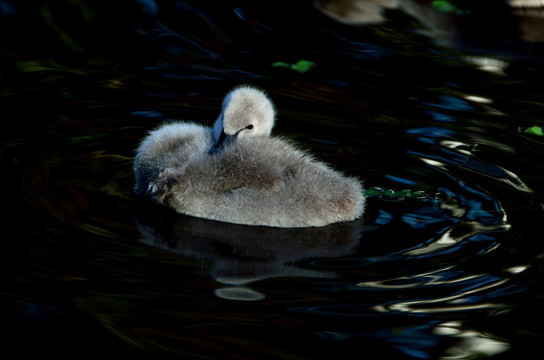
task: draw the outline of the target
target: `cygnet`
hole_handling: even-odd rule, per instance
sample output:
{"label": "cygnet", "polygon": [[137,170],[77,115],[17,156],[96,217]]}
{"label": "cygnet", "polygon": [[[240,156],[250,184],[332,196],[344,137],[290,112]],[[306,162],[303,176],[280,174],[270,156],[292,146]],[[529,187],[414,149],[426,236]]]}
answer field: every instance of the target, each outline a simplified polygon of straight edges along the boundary
{"label": "cygnet", "polygon": [[149,133],[137,149],[134,165],[137,195],[143,196],[165,205],[181,213],[197,217],[238,224],[278,227],[318,227],[337,222],[353,220],[362,216],[366,204],[362,184],[355,178],[346,176],[332,169],[284,139],[270,136],[275,120],[274,106],[262,91],[243,85],[229,92],[223,101],[221,113],[212,128],[189,122],[168,123]]}

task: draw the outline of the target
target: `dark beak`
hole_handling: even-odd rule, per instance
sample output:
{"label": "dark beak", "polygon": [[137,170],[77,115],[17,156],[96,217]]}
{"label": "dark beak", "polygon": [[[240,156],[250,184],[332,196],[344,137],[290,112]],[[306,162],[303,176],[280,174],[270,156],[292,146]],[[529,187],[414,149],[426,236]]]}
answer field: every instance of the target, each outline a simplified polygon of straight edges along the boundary
{"label": "dark beak", "polygon": [[227,135],[223,130],[220,135],[219,139],[217,141],[212,147],[209,152],[209,154],[213,155],[220,151],[225,146],[232,142],[232,141],[235,136],[236,135]]}

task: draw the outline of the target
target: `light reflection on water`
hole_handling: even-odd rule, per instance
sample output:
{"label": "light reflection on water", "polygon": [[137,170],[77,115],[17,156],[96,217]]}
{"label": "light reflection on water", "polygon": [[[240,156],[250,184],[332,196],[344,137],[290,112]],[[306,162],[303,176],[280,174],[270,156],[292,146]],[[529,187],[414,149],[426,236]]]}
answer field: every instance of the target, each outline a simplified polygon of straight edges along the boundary
{"label": "light reflection on water", "polygon": [[[223,358],[228,355],[251,358],[334,358],[355,353],[371,357],[459,359],[500,355],[521,357],[541,353],[542,232],[542,140],[540,64],[528,60],[525,42],[506,57],[466,51],[467,42],[445,42],[458,50],[445,48],[417,33],[419,20],[432,31],[437,24],[406,2],[400,9],[387,11],[371,6],[387,23],[359,28],[337,24],[306,5],[252,4],[140,1],[121,7],[77,0],[64,9],[52,3],[25,8],[5,0],[0,9],[4,26],[38,28],[32,37],[19,33],[3,42],[0,100],[5,118],[11,122],[0,142],[1,165],[9,176],[2,178],[6,191],[0,221],[12,236],[3,243],[4,307],[14,345],[34,338],[44,353],[60,349],[77,356],[87,347],[98,353],[137,353],[142,350],[190,357]],[[226,89],[247,82],[263,87],[277,104],[278,124],[275,131],[294,140],[340,170],[362,179],[371,192],[364,220],[317,229],[277,230],[224,224],[181,216],[133,200],[132,152],[148,130],[168,119],[189,119],[210,126]],[[277,61],[293,63],[305,59],[315,64],[306,73],[272,66]]]}

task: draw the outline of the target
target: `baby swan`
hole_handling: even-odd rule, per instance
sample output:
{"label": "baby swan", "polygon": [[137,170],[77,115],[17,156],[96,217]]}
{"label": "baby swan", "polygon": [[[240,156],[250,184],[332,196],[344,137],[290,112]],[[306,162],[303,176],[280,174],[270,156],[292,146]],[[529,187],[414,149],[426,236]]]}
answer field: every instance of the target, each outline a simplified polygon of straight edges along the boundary
{"label": "baby swan", "polygon": [[137,194],[148,197],[181,213],[197,217],[239,224],[279,227],[300,227],[323,226],[336,222],[353,220],[361,216],[364,210],[365,200],[360,182],[333,170],[283,139],[269,136],[274,125],[275,111],[271,102],[264,93],[251,87],[243,86],[229,92],[222,103],[222,111],[212,128],[184,122],[166,124],[151,132],[143,141],[137,150],[134,166]]}

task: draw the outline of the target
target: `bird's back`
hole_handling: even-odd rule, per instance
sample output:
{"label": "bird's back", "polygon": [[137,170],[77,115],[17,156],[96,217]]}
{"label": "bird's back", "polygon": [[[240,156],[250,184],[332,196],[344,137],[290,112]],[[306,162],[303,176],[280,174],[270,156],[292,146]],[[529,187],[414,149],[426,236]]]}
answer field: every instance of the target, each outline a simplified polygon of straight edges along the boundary
{"label": "bird's back", "polygon": [[315,160],[312,156],[296,148],[280,138],[260,137],[240,140],[223,149],[220,153],[213,155],[202,153],[190,160],[168,198],[168,205],[180,212],[194,216],[242,224],[287,227],[322,226],[332,222],[352,220],[360,216],[364,207],[364,199],[362,187],[356,179],[348,177]]}

